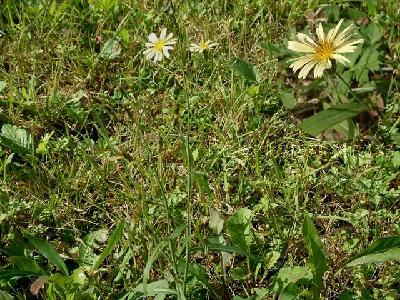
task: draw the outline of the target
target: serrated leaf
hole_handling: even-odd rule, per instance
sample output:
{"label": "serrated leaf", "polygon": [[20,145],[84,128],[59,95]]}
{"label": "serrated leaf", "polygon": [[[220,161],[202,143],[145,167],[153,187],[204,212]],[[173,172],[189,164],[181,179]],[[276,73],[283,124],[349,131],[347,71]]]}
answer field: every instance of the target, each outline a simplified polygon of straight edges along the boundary
{"label": "serrated leaf", "polygon": [[253,235],[251,223],[252,217],[252,213],[250,209],[245,208],[241,208],[241,209],[229,218],[227,222],[227,230],[233,245],[237,247],[248,254],[250,245],[253,239]]}
{"label": "serrated leaf", "polygon": [[303,236],[305,241],[308,252],[309,257],[307,262],[313,274],[313,284],[314,282],[313,291],[314,299],[318,299],[320,296],[320,292],[323,287],[323,277],[325,272],[329,270],[328,262],[325,256],[323,248],[316,228],[311,219],[306,212],[304,215],[304,221],[302,229]]}
{"label": "serrated leaf", "polygon": [[364,26],[360,29],[360,31],[363,36],[370,44],[374,44],[380,41],[382,37],[382,31],[379,26],[374,23],[371,23],[370,25]]}
{"label": "serrated leaf", "polygon": [[95,249],[99,248],[101,243],[103,243],[107,240],[108,236],[108,231],[105,229],[101,229],[90,233],[86,236],[85,237],[83,242],[79,247],[78,254],[79,252],[79,260],[81,265],[83,264],[92,266],[98,258],[98,256],[94,253],[94,249]]}
{"label": "serrated leaf", "polygon": [[38,238],[32,235],[26,231],[24,231],[24,235],[28,240],[37,250],[60,270],[63,274],[68,276],[68,270],[64,262],[61,258],[59,254],[54,248],[52,245],[51,245],[46,241]]}
{"label": "serrated leaf", "polygon": [[245,61],[240,59],[236,59],[232,64],[232,68],[236,74],[240,75],[249,81],[259,81],[260,79],[260,74],[256,66]]}
{"label": "serrated leaf", "polygon": [[375,50],[371,49],[366,49],[363,53],[358,62],[353,67],[356,80],[361,83],[370,81],[368,76],[369,72],[379,71],[379,54],[380,53]]}
{"label": "serrated leaf", "polygon": [[119,57],[121,53],[121,48],[119,40],[120,39],[114,38],[107,40],[103,46],[100,52],[99,57],[103,59],[114,59]]}
{"label": "serrated leaf", "polygon": [[13,125],[8,124],[4,124],[2,127],[0,137],[1,144],[6,147],[10,149],[17,154],[27,154],[31,152],[33,142],[32,141],[32,137],[30,133],[26,130]]}
{"label": "serrated leaf", "polygon": [[197,281],[198,280],[205,286],[210,290],[212,290],[212,286],[210,284],[208,280],[206,269],[202,266],[195,264],[189,264],[188,267],[188,273],[196,277]]}
{"label": "serrated leaf", "polygon": [[330,128],[335,125],[340,123],[345,120],[349,119],[369,109],[369,107],[365,104],[357,102],[350,103],[344,103],[338,104],[332,107],[318,113],[309,118],[305,119],[299,126],[307,133],[311,135],[316,136],[322,132],[326,129]]}
{"label": "serrated leaf", "polygon": [[379,239],[370,245],[368,248],[352,258],[349,263],[346,264],[347,267],[350,267],[362,264],[381,263],[392,260],[400,262],[400,237],[388,237]]}

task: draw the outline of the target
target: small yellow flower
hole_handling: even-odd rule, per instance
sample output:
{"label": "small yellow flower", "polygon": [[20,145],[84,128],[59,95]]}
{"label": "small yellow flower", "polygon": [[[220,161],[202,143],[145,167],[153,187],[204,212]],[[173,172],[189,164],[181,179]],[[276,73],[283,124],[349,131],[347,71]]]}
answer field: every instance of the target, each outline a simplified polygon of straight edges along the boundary
{"label": "small yellow flower", "polygon": [[202,53],[205,51],[215,48],[218,44],[218,43],[211,42],[210,40],[206,40],[208,41],[203,41],[198,44],[192,43],[190,44],[189,51],[194,52]]}
{"label": "small yellow flower", "polygon": [[173,38],[173,34],[171,32],[167,37],[167,32],[166,28],[163,28],[160,33],[160,37],[158,38],[155,33],[151,33],[148,37],[149,42],[144,45],[148,48],[144,52],[146,59],[152,59],[156,62],[162,60],[164,56],[169,59],[170,55],[168,51],[173,49],[176,43],[177,39]]}
{"label": "small yellow flower", "polygon": [[305,53],[310,53],[290,60],[293,62],[290,66],[293,70],[295,72],[301,68],[298,77],[305,79],[313,67],[314,69],[314,78],[321,77],[325,69],[329,69],[332,67],[331,58],[342,64],[349,63],[351,62],[341,53],[349,53],[354,52],[356,48],[355,44],[363,43],[363,39],[359,39],[354,41],[348,41],[352,36],[352,24],[339,33],[340,27],[344,19],[341,19],[338,24],[325,35],[321,23],[319,25],[316,30],[317,40],[315,41],[308,36],[302,33],[296,34],[297,40],[288,42],[288,49],[298,52]]}

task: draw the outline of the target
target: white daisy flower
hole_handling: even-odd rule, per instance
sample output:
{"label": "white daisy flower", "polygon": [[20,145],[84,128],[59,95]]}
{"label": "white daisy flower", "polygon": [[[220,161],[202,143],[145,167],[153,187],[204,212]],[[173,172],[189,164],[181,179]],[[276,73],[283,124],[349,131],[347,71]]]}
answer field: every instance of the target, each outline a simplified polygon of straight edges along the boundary
{"label": "white daisy flower", "polygon": [[198,44],[194,43],[191,43],[189,47],[189,51],[194,52],[202,53],[205,51],[215,48],[218,44],[219,43],[212,42],[209,40],[205,41],[203,41]]}
{"label": "white daisy flower", "polygon": [[332,67],[331,58],[342,64],[350,63],[349,59],[340,54],[354,52],[356,48],[355,44],[363,43],[363,39],[348,41],[352,36],[352,24],[339,33],[340,27],[344,19],[341,19],[338,24],[325,35],[321,23],[319,25],[316,30],[317,40],[315,41],[308,36],[302,33],[297,33],[295,41],[288,41],[288,49],[299,52],[308,54],[295,58],[290,61],[294,62],[289,66],[295,72],[301,68],[298,77],[305,79],[313,67],[314,69],[314,78],[321,77],[325,69],[329,69]]}
{"label": "white daisy flower", "polygon": [[167,37],[167,32],[166,28],[162,28],[159,38],[157,37],[155,33],[151,33],[148,37],[149,42],[144,45],[148,48],[144,52],[146,58],[150,60],[152,59],[156,62],[162,60],[164,56],[169,59],[170,55],[168,51],[173,49],[177,39],[173,38],[173,34],[171,32]]}

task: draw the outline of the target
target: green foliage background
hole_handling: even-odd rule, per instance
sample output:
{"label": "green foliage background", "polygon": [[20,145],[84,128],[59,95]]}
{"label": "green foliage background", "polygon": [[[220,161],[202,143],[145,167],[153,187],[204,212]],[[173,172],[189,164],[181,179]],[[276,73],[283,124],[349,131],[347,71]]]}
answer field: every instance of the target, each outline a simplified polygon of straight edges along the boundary
{"label": "green foliage background", "polygon": [[[400,286],[399,252],[400,146],[399,58],[400,54],[399,3],[394,0],[335,1],[309,0],[252,1],[248,0],[187,1],[85,0],[60,1],[42,0],[2,0],[0,4],[0,166],[1,174],[0,209],[0,299],[31,299],[33,282],[42,285],[37,297],[47,299],[275,299],[398,299]],[[356,94],[376,105],[371,110],[339,124],[315,138],[302,131],[298,125],[308,115],[337,103],[348,102],[351,97],[345,84],[331,75],[319,80],[298,80],[288,67],[289,52],[285,45],[295,32],[311,32],[320,20],[328,27],[333,27],[341,17],[355,23],[366,42],[351,56],[352,66],[334,66]],[[157,65],[145,60],[142,52],[149,33],[158,33],[163,26],[179,40],[169,59]],[[217,49],[200,55],[188,53],[187,45],[207,39],[219,42]]]}

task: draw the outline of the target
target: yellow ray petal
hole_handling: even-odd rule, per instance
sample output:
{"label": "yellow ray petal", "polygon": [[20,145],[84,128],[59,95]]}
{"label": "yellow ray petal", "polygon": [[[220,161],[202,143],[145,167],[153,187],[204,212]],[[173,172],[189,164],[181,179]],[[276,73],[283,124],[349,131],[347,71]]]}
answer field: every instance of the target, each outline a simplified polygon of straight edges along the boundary
{"label": "yellow ray petal", "polygon": [[292,51],[310,53],[315,53],[315,49],[309,45],[302,43],[294,41],[289,41],[288,44],[288,49],[292,50]]}
{"label": "yellow ray petal", "polygon": [[313,60],[308,63],[301,69],[299,73],[298,78],[302,78],[305,79],[310,71],[314,66],[316,63],[317,65],[317,61]]}

